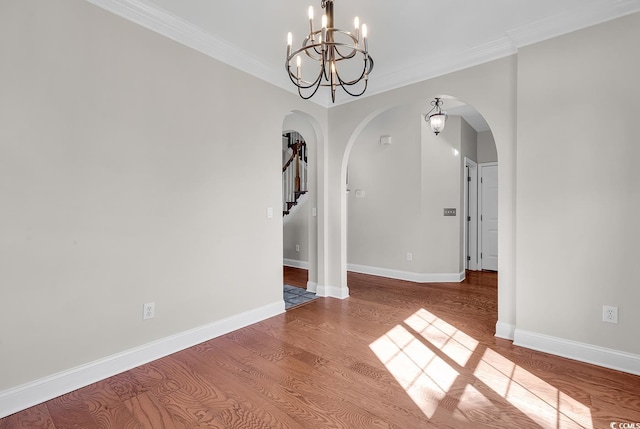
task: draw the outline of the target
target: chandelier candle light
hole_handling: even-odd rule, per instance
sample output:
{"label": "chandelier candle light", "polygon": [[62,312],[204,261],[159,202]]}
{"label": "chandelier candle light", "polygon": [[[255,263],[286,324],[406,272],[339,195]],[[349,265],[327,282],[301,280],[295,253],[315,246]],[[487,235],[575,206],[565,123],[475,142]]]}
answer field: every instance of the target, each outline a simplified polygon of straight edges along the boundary
{"label": "chandelier candle light", "polygon": [[[444,129],[447,117],[447,113],[441,109],[443,103],[441,98],[436,97],[432,102],[431,100],[431,105],[434,106],[425,116],[425,121],[429,123],[431,127],[433,132],[437,135]],[[434,110],[436,112],[431,114]]]}
{"label": "chandelier candle light", "polygon": [[[368,82],[368,77],[373,68],[374,62],[368,53],[367,32],[366,24],[360,25],[358,16],[354,20],[354,32],[352,33],[334,28],[333,0],[322,0],[321,5],[325,12],[322,18],[322,24],[320,29],[314,29],[313,19],[315,14],[311,5],[308,11],[310,31],[299,49],[292,51],[293,37],[291,32],[287,34],[287,53],[285,67],[292,82],[297,86],[299,95],[304,99],[309,99],[315,94],[320,86],[330,87],[332,102],[335,102],[335,95],[338,85],[350,96],[360,96],[365,92]],[[302,78],[302,56],[317,62],[319,66],[314,80],[306,80]],[[357,66],[355,73],[352,65],[340,62],[352,59],[356,62],[358,58],[362,61],[362,66]],[[342,66],[351,68],[349,72],[345,72]],[[295,58],[295,69],[291,64]]]}

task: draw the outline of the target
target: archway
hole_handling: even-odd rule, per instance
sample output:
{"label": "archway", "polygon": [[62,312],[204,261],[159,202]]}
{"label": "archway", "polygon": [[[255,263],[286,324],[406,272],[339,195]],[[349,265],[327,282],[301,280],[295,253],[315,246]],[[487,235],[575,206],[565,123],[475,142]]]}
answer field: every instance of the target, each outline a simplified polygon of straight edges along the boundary
{"label": "archway", "polygon": [[[318,148],[323,139],[321,128],[317,120],[311,116],[301,111],[290,111],[283,120],[282,133],[293,131],[298,132],[305,142],[308,159],[306,178],[307,185],[303,211],[297,215],[296,228],[304,232],[304,236],[290,244],[294,246],[295,252],[301,254],[301,258],[287,258],[283,252],[283,262],[288,263],[308,270],[308,275],[306,287],[309,292],[316,292],[318,283],[318,233],[317,211],[318,201]],[[287,228],[283,224],[283,251],[286,252],[287,240],[286,241]]]}
{"label": "archway", "polygon": [[[381,112],[365,126],[356,140],[348,160],[347,219],[347,252],[348,270],[362,273],[418,282],[458,282],[465,278],[467,244],[467,216],[465,212],[466,192],[470,186],[466,183],[465,162],[497,162],[497,155],[489,127],[478,111],[451,98],[447,103],[451,108],[446,129],[436,137],[415,105],[396,106]],[[492,146],[492,150],[486,150],[487,142]],[[483,149],[478,157],[479,142]]]}
{"label": "archway", "polygon": [[[515,249],[515,238],[513,228],[515,221],[515,199],[513,195],[514,187],[515,162],[512,144],[515,134],[512,121],[513,117],[509,114],[495,121],[497,125],[493,134],[498,149],[495,153],[500,155],[505,154],[506,166],[504,174],[501,174],[500,202],[501,222],[505,227],[500,241],[501,254],[506,254],[505,261],[502,265],[506,269],[500,270],[499,283],[499,318],[496,330],[496,335],[505,338],[512,338],[515,319],[515,286],[513,282],[515,275],[513,257],[513,249]],[[340,169],[339,193],[340,238],[340,282],[343,296],[348,296],[348,289],[346,276],[347,270],[347,226],[348,222],[347,201],[348,197],[346,180],[350,156],[354,146],[365,129],[382,114],[399,106],[413,106],[417,117],[427,112],[427,101],[422,98],[411,103],[398,103],[394,105],[376,109],[364,116],[348,136],[342,155]],[[476,104],[490,123],[497,114],[504,112],[504,106],[491,105],[491,100],[481,99]],[[455,101],[455,97],[444,97],[450,101]],[[489,115],[484,114],[485,108]],[[473,100],[474,96],[467,99]]]}

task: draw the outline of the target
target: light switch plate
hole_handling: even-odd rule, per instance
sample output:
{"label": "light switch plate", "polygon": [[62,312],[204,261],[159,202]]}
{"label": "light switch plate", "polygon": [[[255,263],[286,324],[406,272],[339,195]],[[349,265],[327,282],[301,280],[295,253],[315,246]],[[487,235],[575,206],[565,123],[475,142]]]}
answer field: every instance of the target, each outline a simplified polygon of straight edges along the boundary
{"label": "light switch plate", "polygon": [[444,216],[456,216],[456,208],[444,208]]}

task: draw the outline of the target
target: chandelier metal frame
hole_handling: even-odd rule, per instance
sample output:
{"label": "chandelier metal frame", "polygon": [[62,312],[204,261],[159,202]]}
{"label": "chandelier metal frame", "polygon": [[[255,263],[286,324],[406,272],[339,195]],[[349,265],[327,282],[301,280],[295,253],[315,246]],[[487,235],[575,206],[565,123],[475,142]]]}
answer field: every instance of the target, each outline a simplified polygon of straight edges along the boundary
{"label": "chandelier metal frame", "polygon": [[[355,97],[362,95],[366,91],[368,84],[368,77],[374,66],[373,58],[368,54],[367,29],[364,23],[360,32],[359,19],[355,17],[354,24],[355,29],[353,33],[334,28],[334,19],[333,0],[321,0],[321,5],[325,12],[320,29],[314,30],[313,21],[313,8],[309,6],[309,21],[310,31],[299,49],[292,51],[292,34],[288,33],[287,53],[285,67],[290,80],[296,85],[301,98],[308,99],[314,96],[320,87],[330,87],[332,102],[335,102],[336,89],[339,85],[348,94]],[[340,62],[352,59],[361,56],[363,63],[362,69],[358,77],[354,79],[346,79],[341,76],[339,68]],[[310,81],[302,79],[301,66],[301,56],[305,56],[319,63],[319,70],[314,80]],[[361,82],[362,87],[361,91],[356,91],[351,88]],[[292,62],[295,58],[296,65],[292,67]],[[309,90],[307,96],[302,92]]]}

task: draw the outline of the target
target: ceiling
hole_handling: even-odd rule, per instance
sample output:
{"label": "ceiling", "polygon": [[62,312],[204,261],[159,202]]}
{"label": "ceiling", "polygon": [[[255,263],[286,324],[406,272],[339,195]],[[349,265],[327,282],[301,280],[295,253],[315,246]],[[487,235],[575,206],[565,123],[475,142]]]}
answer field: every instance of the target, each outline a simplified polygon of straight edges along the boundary
{"label": "ceiling", "polygon": [[[355,15],[369,27],[369,51],[376,63],[369,80],[369,86],[364,96],[368,96],[516,53],[521,47],[618,17],[640,11],[640,0],[448,0],[444,1],[422,0],[374,1],[370,0],[334,0],[336,28],[351,31]],[[287,31],[294,34],[294,49],[308,33],[308,5],[314,6],[316,26],[320,22],[321,0],[222,1],[218,0],[86,0],[291,92],[295,89],[288,79],[284,68]],[[315,95],[312,101],[327,107],[331,105],[328,93]],[[339,95],[335,104],[347,103],[351,98]]]}

